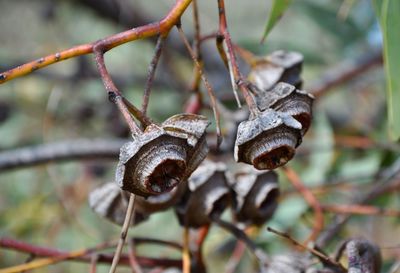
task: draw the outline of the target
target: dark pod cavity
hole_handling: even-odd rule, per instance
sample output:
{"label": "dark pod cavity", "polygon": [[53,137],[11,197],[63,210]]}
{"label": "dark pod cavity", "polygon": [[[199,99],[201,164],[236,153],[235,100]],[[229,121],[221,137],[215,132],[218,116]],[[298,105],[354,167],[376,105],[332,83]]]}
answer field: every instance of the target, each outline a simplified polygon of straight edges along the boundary
{"label": "dark pod cavity", "polygon": [[301,142],[301,132],[302,126],[296,119],[285,113],[268,109],[251,119],[244,121],[239,124],[235,146],[235,151],[234,155],[237,162],[242,162],[253,165],[256,169],[263,170],[269,170],[274,169],[285,164],[292,159],[295,153],[295,149]]}
{"label": "dark pod cavity", "polygon": [[132,142],[126,144],[121,148],[120,155],[120,159],[116,173],[116,182],[122,189],[141,196],[146,197],[152,195],[157,195],[171,190],[179,183],[187,178],[192,173],[205,157],[208,152],[208,148],[205,138],[205,130],[209,123],[205,117],[191,114],[181,114],[172,117],[167,120],[160,126],[153,124],[149,125],[141,135],[135,136]]}
{"label": "dark pod cavity", "polygon": [[229,204],[230,200],[230,191],[227,185],[225,174],[226,166],[222,163],[216,163],[209,161],[204,161],[193,173],[189,179],[185,193],[175,208],[175,210],[181,225],[196,228],[209,224],[212,217],[219,217]]}

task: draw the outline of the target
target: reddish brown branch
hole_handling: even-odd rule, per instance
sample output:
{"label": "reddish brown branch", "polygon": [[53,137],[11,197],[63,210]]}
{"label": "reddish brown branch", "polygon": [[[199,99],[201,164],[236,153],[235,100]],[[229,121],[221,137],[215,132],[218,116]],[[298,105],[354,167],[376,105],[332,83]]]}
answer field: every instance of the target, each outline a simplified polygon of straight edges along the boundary
{"label": "reddish brown branch", "polygon": [[377,215],[395,217],[400,217],[400,212],[399,210],[389,209],[385,209],[373,206],[367,205],[359,205],[355,204],[341,205],[333,204],[335,205],[322,205],[322,209],[325,211],[336,213],[345,214],[350,214],[371,215]]}
{"label": "reddish brown branch", "polygon": [[[248,86],[244,80],[239,69],[236,58],[230,34],[228,30],[226,15],[225,10],[224,0],[218,0],[219,22],[219,31],[223,38],[222,42],[225,42],[227,54],[226,58],[229,68],[231,74],[231,78],[233,82],[233,91],[236,92],[236,86],[239,87],[248,106],[250,111],[255,116],[259,111],[253,97],[250,93]],[[223,57],[222,51],[226,50],[218,49]]]}
{"label": "reddish brown branch", "polygon": [[353,62],[349,62],[347,61],[335,67],[321,76],[320,76],[318,81],[309,88],[307,89],[317,98],[318,98],[324,95],[330,90],[335,87],[345,83],[364,73],[372,68],[382,64],[383,61],[381,52],[377,52],[369,55]]}
{"label": "reddish brown branch", "polygon": [[[57,257],[69,254],[68,252],[52,248],[37,246],[20,241],[5,237],[1,237],[0,240],[0,246],[1,248],[14,250],[23,253],[27,253],[35,256],[44,257]],[[154,258],[140,256],[136,256],[137,260],[139,264],[143,267],[152,267],[159,266],[167,268],[170,267],[175,267],[180,268],[182,265],[181,260],[172,259]],[[97,262],[102,263],[110,264],[113,258],[113,254],[99,254]],[[88,254],[81,257],[75,258],[71,260],[83,262],[90,263],[92,258],[92,254],[88,250]],[[118,264],[122,265],[129,266],[129,258],[127,254],[123,254]]]}
{"label": "reddish brown branch", "polygon": [[292,169],[288,167],[284,167],[283,169],[285,173],[289,180],[292,184],[303,196],[306,201],[313,209],[315,213],[315,220],[313,226],[313,230],[309,237],[305,240],[304,244],[307,245],[307,243],[315,240],[319,234],[323,229],[324,225],[324,218],[322,209],[320,204],[317,199],[314,195],[302,182],[300,178],[296,172]]}
{"label": "reddish brown branch", "polygon": [[[358,195],[353,199],[351,203],[355,205],[362,205],[385,193],[392,192],[400,188],[400,182],[397,176],[400,172],[400,159],[398,159],[389,167],[383,171],[379,172],[379,176],[375,182],[373,188],[369,190],[365,193]],[[350,218],[351,214],[341,214],[335,216],[330,225],[322,232],[317,241],[317,245],[320,247],[324,247],[332,238],[334,238],[343,226]]]}
{"label": "reddish brown branch", "polygon": [[0,84],[10,80],[30,73],[34,71],[47,66],[70,58],[92,53],[94,52],[95,47],[101,45],[103,53],[113,48],[123,44],[129,42],[139,39],[142,39],[161,34],[168,33],[171,28],[178,22],[181,16],[191,2],[191,0],[178,0],[164,18],[158,22],[148,24],[106,37],[98,41],[73,47],[66,50],[55,53],[24,64],[0,74]]}

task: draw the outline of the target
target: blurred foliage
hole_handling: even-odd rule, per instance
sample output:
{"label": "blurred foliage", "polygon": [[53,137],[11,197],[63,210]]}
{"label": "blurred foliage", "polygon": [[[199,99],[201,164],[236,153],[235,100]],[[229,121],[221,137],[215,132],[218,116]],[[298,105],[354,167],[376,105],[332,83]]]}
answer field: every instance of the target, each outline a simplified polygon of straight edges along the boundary
{"label": "blurred foliage", "polygon": [[399,140],[400,136],[400,108],[399,104],[400,100],[400,80],[398,76],[400,72],[400,37],[397,32],[400,27],[400,17],[398,16],[400,11],[400,5],[399,1],[385,0],[374,0],[375,10],[380,23],[384,40],[384,49],[383,47],[385,65],[387,92],[387,98],[389,126],[389,132],[393,140]]}
{"label": "blurred foliage", "polygon": [[[90,247],[103,241],[118,238],[120,228],[93,214],[89,208],[86,199],[88,192],[97,185],[113,180],[116,161],[93,160],[89,161],[55,164],[8,172],[0,172],[0,236],[8,236],[36,244],[68,250]],[[128,137],[128,131],[114,105],[109,102],[91,57],[79,57],[60,63],[0,86],[0,150],[40,143],[73,138],[116,137]],[[384,84],[384,72],[379,68],[370,71],[329,92],[315,103],[313,124],[291,165],[300,173],[305,184],[312,186],[324,185],[338,180],[348,182],[356,188],[349,192],[338,189],[318,197],[325,203],[343,203],[365,186],[373,184],[376,171],[393,164],[399,153],[378,148],[358,149],[335,145],[335,136],[366,136],[378,142],[387,143]],[[306,90],[326,71],[342,61],[353,60],[380,49],[382,45],[377,21],[370,1],[354,1],[345,19],[337,15],[342,5],[349,1],[331,0],[314,0],[294,1],[277,25],[271,30],[265,45],[259,45],[271,1],[260,0],[248,1],[226,1],[228,22],[234,42],[260,55],[264,55],[276,49],[297,50],[305,56],[303,75]],[[0,0],[0,71],[24,62],[73,45],[95,40],[125,29],[121,24],[103,18],[77,1]],[[158,122],[180,111],[187,98],[193,64],[187,57],[171,48],[162,59],[162,65],[157,72],[156,81],[150,101],[149,116]],[[140,106],[147,66],[151,59],[154,45],[148,40],[126,44],[111,51],[106,56],[107,65],[117,84],[131,101]],[[350,236],[364,236],[388,247],[398,245],[399,224],[391,218],[360,216],[354,218],[337,237],[335,243]],[[297,238],[305,238],[309,233],[313,214],[299,194],[293,194],[282,200],[274,217],[268,224],[279,230],[288,230]],[[152,216],[150,220],[130,230],[130,235],[141,235],[182,242],[182,232],[171,210]],[[232,250],[232,237],[217,227],[212,227],[204,249],[209,272],[222,272]],[[255,241],[270,253],[279,253],[291,247],[262,227],[253,234]],[[209,1],[198,1],[203,34],[217,30],[217,5]],[[148,1],[130,0],[129,3],[153,19],[162,17],[174,1]],[[88,264],[66,262],[41,269],[36,272],[79,272],[88,270]],[[24,262],[27,256],[0,249],[0,268]],[[179,254],[159,247],[139,246],[138,251],[140,255],[178,257]],[[229,81],[221,82],[226,71],[222,71],[214,76],[206,69],[218,94],[230,93]],[[240,265],[240,272],[250,272],[253,265],[253,259],[247,252]],[[395,258],[397,249],[386,248],[383,254],[388,267]],[[183,15],[183,26],[190,34],[192,27],[191,10]],[[399,199],[386,197],[378,202],[388,207],[399,207]],[[213,42],[206,42],[203,47],[211,57],[218,56]],[[281,173],[281,191],[290,191],[292,187]],[[107,272],[108,266],[99,266],[98,272]],[[394,96],[391,105],[398,107]],[[329,224],[331,213],[325,218]],[[392,91],[400,89],[393,84]],[[397,46],[394,54],[400,54]],[[228,211],[223,217],[230,218]],[[333,243],[328,250],[335,249]]]}

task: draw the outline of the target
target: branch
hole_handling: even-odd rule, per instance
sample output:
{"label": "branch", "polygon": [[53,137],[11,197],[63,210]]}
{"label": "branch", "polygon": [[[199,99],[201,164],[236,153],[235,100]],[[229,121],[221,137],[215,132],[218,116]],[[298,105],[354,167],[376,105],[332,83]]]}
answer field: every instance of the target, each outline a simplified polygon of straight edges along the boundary
{"label": "branch", "polygon": [[305,246],[307,243],[315,240],[319,234],[323,230],[324,224],[324,218],[322,209],[320,204],[317,199],[311,191],[303,184],[298,175],[294,170],[288,167],[282,167],[287,177],[292,184],[303,196],[306,202],[312,207],[315,212],[315,220],[313,226],[313,230],[309,237],[304,241]]}
{"label": "branch", "polygon": [[364,73],[370,69],[379,65],[383,63],[382,55],[381,51],[365,56],[357,60],[351,62],[347,61],[343,62],[327,72],[323,75],[318,78],[322,79],[312,85],[308,90],[317,98],[318,98],[324,95],[330,90],[335,87],[345,83]]}
{"label": "branch", "polygon": [[95,159],[104,158],[117,160],[118,158],[120,147],[128,141],[121,139],[78,139],[76,140],[64,141],[56,143],[51,143],[16,149],[0,152],[0,171],[32,166],[53,162],[82,159]]}
{"label": "branch", "polygon": [[293,244],[307,250],[308,251],[328,264],[332,265],[341,270],[340,272],[347,272],[346,268],[343,267],[340,263],[333,260],[332,259],[321,252],[313,248],[307,247],[306,245],[302,244],[293,238],[287,233],[278,231],[270,227],[267,227],[267,231],[268,231],[275,234],[288,240]]}
{"label": "branch", "polygon": [[105,52],[113,48],[128,42],[153,36],[168,33],[171,28],[178,22],[181,16],[191,2],[191,0],[178,0],[165,17],[158,22],[152,23],[112,35],[104,38],[98,41],[69,48],[69,49],[52,54],[24,64],[0,74],[0,84],[10,80],[30,73],[34,71],[58,62],[74,57],[92,53],[94,52],[94,48],[101,45],[103,52]]}
{"label": "branch", "polygon": [[[69,252],[56,249],[52,248],[43,247],[30,244],[20,241],[5,237],[0,237],[0,247],[5,249],[9,249],[24,253],[27,253],[35,256],[44,257],[59,257],[68,254]],[[146,267],[153,267],[157,266],[166,267],[175,267],[180,268],[182,265],[181,260],[172,259],[154,258],[145,257],[141,256],[136,256],[137,260],[141,266]],[[99,254],[97,262],[101,263],[110,264],[113,258],[113,254]],[[88,252],[88,254],[83,256],[70,259],[76,261],[90,263],[93,255]],[[130,264],[128,255],[125,254],[121,256],[119,263],[121,265],[129,266]]]}
{"label": "branch", "polygon": [[[360,196],[355,197],[352,204],[357,205],[362,205],[367,203],[377,197],[381,195],[399,187],[399,181],[396,177],[400,171],[400,159],[398,159],[388,168],[382,172],[380,176],[374,184],[375,186],[364,194]],[[351,217],[350,213],[345,215],[336,215],[332,222],[319,237],[316,243],[320,248],[324,247],[332,238],[334,238],[343,226],[349,219]]]}

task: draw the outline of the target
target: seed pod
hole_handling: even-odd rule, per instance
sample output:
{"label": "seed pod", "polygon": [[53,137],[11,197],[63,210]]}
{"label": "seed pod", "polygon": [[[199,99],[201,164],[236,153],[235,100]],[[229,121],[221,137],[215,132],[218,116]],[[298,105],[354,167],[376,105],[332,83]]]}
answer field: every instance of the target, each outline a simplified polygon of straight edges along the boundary
{"label": "seed pod", "polygon": [[278,182],[278,175],[273,171],[258,171],[253,168],[244,167],[243,169],[231,176],[232,182],[231,187],[235,195],[233,206],[234,215],[237,221],[246,225],[261,225],[271,218],[277,207],[278,203],[277,203],[280,192]]}
{"label": "seed pod", "polygon": [[312,104],[314,99],[313,95],[301,90],[297,90],[294,86],[283,82],[279,82],[272,90],[259,93],[257,93],[257,104],[260,110],[263,111],[268,108],[283,112],[292,116],[302,124],[302,135],[304,135],[308,129],[311,123],[312,115]]}
{"label": "seed pod", "polygon": [[150,196],[146,198],[139,196],[136,197],[135,205],[135,209],[141,213],[147,215],[159,212],[164,211],[172,207],[181,199],[183,194],[186,187],[185,183],[183,182],[178,184],[175,188],[168,192],[163,193],[159,195]]}
{"label": "seed pod", "polygon": [[167,131],[170,134],[179,137],[186,138],[188,143],[191,148],[188,153],[188,158],[186,174],[184,178],[188,178],[191,174],[200,164],[204,159],[209,151],[206,139],[205,129],[211,124],[205,116],[183,113],[171,117],[165,121],[162,125],[163,129]]}
{"label": "seed pod", "polygon": [[[122,226],[128,206],[129,194],[123,191],[113,182],[109,182],[97,188],[90,192],[88,200],[89,201],[89,205],[96,213],[105,218],[118,225]],[[131,225],[135,223],[136,224],[148,218],[148,215],[142,213],[138,210],[135,210],[135,214],[132,220]]]}
{"label": "seed pod", "polygon": [[301,87],[302,81],[300,75],[302,68],[303,57],[300,53],[294,52],[289,52],[280,50],[274,52],[258,62],[254,65],[248,77],[250,82],[251,82],[262,92],[272,89],[280,81],[292,84],[299,88]]}
{"label": "seed pod", "polygon": [[[122,226],[128,206],[129,197],[129,193],[120,189],[113,181],[97,188],[90,192],[89,197],[89,205],[96,213],[117,224]],[[135,215],[132,221],[136,224],[145,220],[153,213],[164,211],[170,208],[178,202],[183,193],[184,185],[180,184],[179,186],[174,188],[172,191],[153,196],[146,198],[139,196],[135,196]]]}
{"label": "seed pod", "polygon": [[163,123],[161,128],[154,124],[149,125],[143,133],[135,138],[132,142],[125,144],[121,149],[119,162],[116,173],[116,182],[122,189],[144,197],[160,194],[171,190],[181,181],[187,178],[205,157],[208,151],[208,147],[205,140],[205,130],[209,123],[205,117],[189,114],[181,114],[172,117]]}
{"label": "seed pod", "polygon": [[292,252],[294,253],[289,253],[277,255],[272,257],[270,263],[261,269],[261,273],[297,273],[310,272],[307,270],[312,262],[306,255],[298,253]]}
{"label": "seed pod", "polygon": [[193,173],[189,179],[186,190],[181,200],[174,209],[181,225],[196,228],[211,223],[210,217],[218,217],[225,209],[228,206],[230,198],[230,194],[225,175],[226,166],[222,163],[216,163],[209,161],[204,161]]}
{"label": "seed pod", "polygon": [[353,239],[346,244],[346,253],[348,257],[349,263],[349,273],[379,273],[381,268],[382,260],[380,251],[378,246],[371,242],[367,240],[363,239]]}
{"label": "seed pod", "polygon": [[267,109],[252,119],[240,123],[238,129],[234,154],[236,162],[242,162],[253,165],[257,169],[261,170],[270,169],[274,169],[287,163],[295,155],[295,149],[301,142],[301,130],[302,126],[299,122],[289,115],[284,113],[275,111],[271,109]]}

